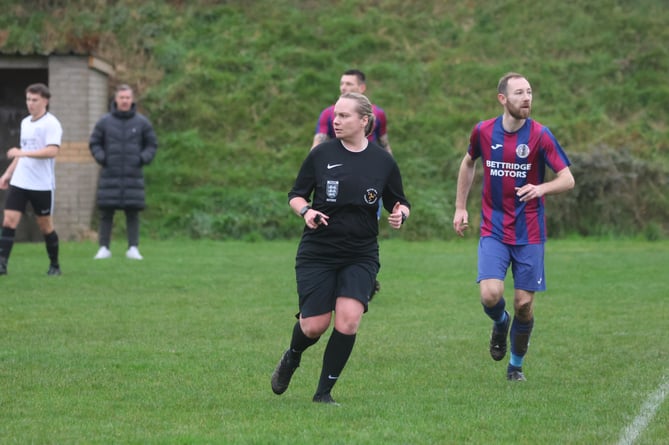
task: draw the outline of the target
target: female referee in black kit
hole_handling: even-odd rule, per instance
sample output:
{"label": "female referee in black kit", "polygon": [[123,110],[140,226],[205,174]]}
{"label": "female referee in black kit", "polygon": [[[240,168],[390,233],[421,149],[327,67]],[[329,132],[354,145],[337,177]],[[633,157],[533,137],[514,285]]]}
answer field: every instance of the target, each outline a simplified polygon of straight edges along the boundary
{"label": "female referee in black kit", "polygon": [[[271,378],[272,389],[277,395],[285,392],[305,350],[316,342],[329,327],[334,314],[334,327],[324,353],[321,375],[313,402],[336,404],[331,395],[331,390],[339,377],[352,351],[360,322],[374,289],[379,265],[377,208],[380,197],[389,213],[388,220],[391,227],[398,230],[410,215],[410,204],[404,195],[400,171],[393,157],[381,147],[368,141],[366,136],[375,128],[371,102],[363,95],[356,93],[345,93],[336,101],[333,122],[336,138],[322,143],[311,151],[303,163],[289,196],[289,203],[294,212],[304,219],[305,226],[296,257],[296,273],[299,302],[298,322],[294,326],[289,349],[285,351]],[[308,204],[313,193],[313,206]]]}

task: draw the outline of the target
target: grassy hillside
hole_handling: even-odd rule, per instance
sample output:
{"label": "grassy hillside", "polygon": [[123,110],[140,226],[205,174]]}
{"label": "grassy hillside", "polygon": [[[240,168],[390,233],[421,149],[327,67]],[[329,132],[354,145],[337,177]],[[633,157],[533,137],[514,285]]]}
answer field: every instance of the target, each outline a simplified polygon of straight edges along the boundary
{"label": "grassy hillside", "polygon": [[[404,176],[407,192],[414,205],[412,221],[403,235],[410,238],[450,237],[456,171],[473,124],[501,112],[495,97],[496,80],[507,70],[519,71],[528,76],[535,90],[534,117],[549,126],[571,156],[578,187],[571,195],[548,199],[552,233],[608,234],[645,232],[650,238],[668,233],[669,201],[666,195],[669,145],[668,113],[669,29],[669,14],[662,0],[595,0],[587,3],[548,1],[529,7],[518,1],[408,2],[399,0],[318,2],[296,0],[157,2],[120,0],[112,4],[79,0],[65,2],[37,1],[39,13],[20,2],[1,2],[9,12],[1,20],[0,45],[3,51],[47,52],[71,49],[96,52],[116,64],[119,79],[137,86],[142,107],[156,125],[162,145],[154,165],[148,168],[149,204],[146,229],[158,237],[176,233],[199,237],[283,237],[298,234],[300,225],[286,207],[286,193],[309,146],[319,111],[336,100],[340,72],[355,66],[368,73],[370,97],[388,112],[390,140]],[[476,215],[476,191],[471,198],[470,213]],[[602,209],[616,210],[604,219]]]}

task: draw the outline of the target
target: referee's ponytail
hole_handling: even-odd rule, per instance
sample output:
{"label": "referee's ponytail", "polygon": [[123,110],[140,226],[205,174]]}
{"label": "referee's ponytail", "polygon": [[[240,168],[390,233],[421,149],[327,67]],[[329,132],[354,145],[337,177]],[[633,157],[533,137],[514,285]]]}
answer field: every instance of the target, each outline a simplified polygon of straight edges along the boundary
{"label": "referee's ponytail", "polygon": [[373,132],[375,125],[375,116],[373,113],[373,108],[371,103],[368,98],[364,95],[359,93],[348,92],[341,95],[340,98],[352,99],[356,101],[356,110],[361,117],[368,117],[368,122],[365,128],[365,137],[369,136]]}

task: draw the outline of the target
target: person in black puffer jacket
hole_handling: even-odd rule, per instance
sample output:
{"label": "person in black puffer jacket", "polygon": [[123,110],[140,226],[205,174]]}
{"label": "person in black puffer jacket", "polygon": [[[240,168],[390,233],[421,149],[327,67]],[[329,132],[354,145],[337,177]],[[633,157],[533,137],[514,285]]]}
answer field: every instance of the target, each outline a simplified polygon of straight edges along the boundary
{"label": "person in black puffer jacket", "polygon": [[143,167],[152,161],[157,151],[157,140],[153,127],[148,119],[136,111],[132,88],[124,84],[117,87],[111,111],[102,117],[96,124],[90,138],[89,145],[92,156],[101,167],[97,191],[97,204],[100,210],[99,247],[95,259],[103,259],[111,257],[110,244],[115,209],[121,209],[125,211],[128,241],[127,258],[140,260],[143,258],[139,252],[139,211],[145,208],[145,189],[143,173]]}

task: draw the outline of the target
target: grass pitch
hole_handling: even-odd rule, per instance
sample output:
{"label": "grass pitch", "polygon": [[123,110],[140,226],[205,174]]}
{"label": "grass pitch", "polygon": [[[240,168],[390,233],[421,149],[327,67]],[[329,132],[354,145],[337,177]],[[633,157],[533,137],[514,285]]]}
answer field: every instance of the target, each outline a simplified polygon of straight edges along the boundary
{"label": "grass pitch", "polygon": [[[121,241],[112,246],[113,258],[94,262],[96,247],[92,242],[61,244],[63,277],[46,277],[47,261],[43,244],[16,244],[7,276],[0,278],[0,436],[2,443],[271,444],[512,444],[564,444],[624,443],[627,436],[639,444],[662,444],[669,435],[669,404],[662,390],[669,378],[667,271],[669,264],[669,242],[553,240],[547,244],[547,291],[537,296],[535,329],[524,367],[528,382],[512,383],[505,381],[506,362],[492,362],[487,351],[490,324],[480,306],[475,278],[476,239],[447,242],[382,241],[381,290],[364,316],[352,357],[333,393],[341,407],[320,406],[312,403],[327,335],[306,353],[287,393],[278,397],[270,391],[269,376],[287,345],[297,309],[293,263],[297,241],[266,242],[146,241],[141,248],[145,261],[125,260]],[[655,393],[654,405],[646,402]]]}

